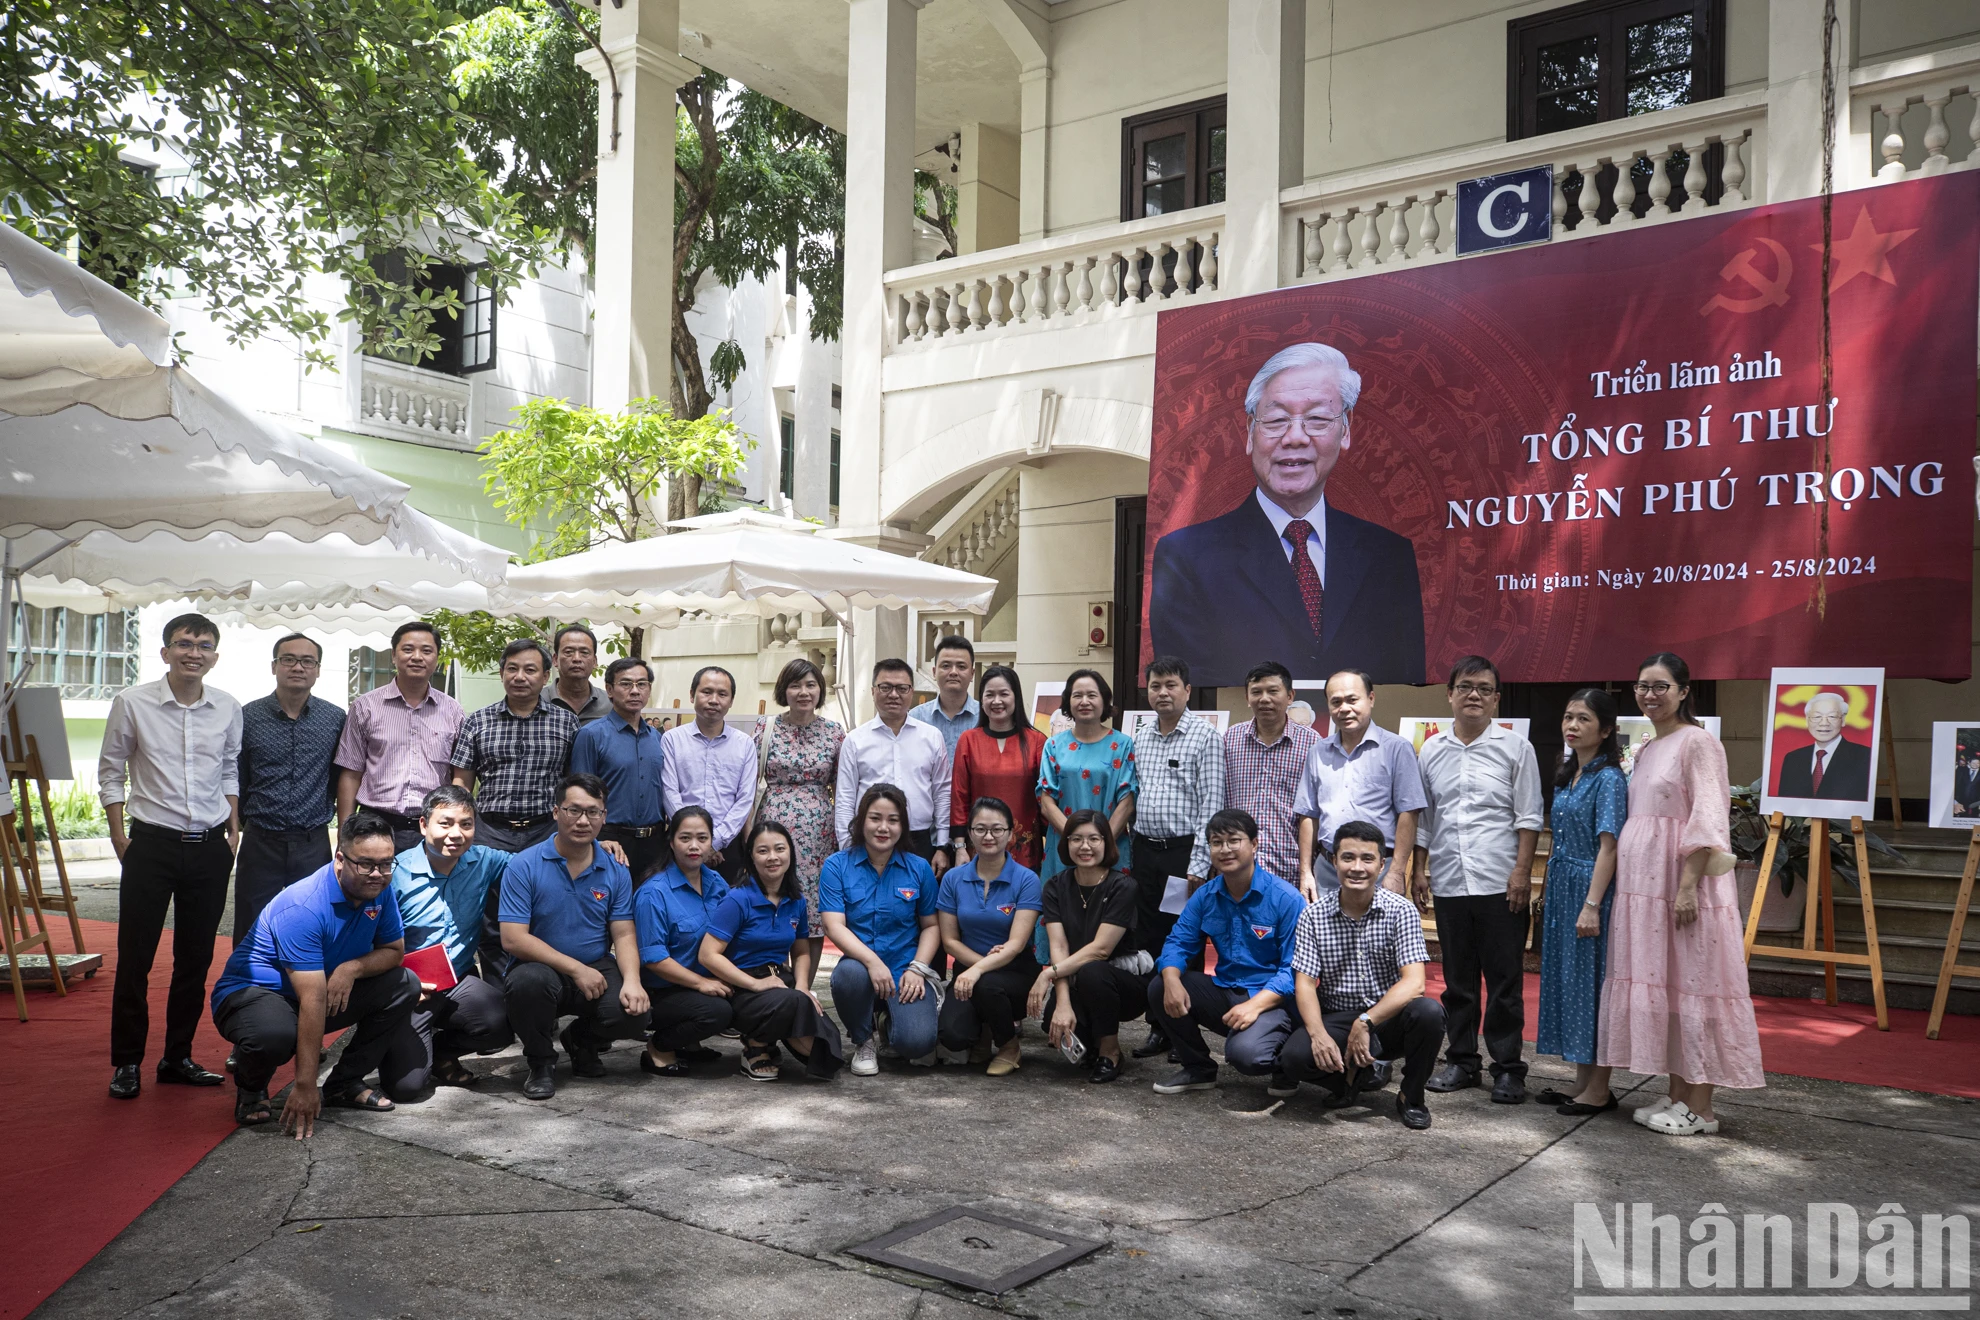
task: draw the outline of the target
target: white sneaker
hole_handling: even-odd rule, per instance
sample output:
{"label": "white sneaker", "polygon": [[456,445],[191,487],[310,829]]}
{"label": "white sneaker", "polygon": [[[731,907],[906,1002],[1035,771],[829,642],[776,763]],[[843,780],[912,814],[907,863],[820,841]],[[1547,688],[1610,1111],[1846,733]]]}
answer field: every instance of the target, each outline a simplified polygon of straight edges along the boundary
{"label": "white sneaker", "polygon": [[870,1039],[856,1047],[855,1053],[850,1065],[850,1072],[855,1076],[868,1077],[877,1075],[878,1069],[877,1049],[873,1041]]}
{"label": "white sneaker", "polygon": [[1648,1126],[1651,1119],[1670,1110],[1677,1103],[1667,1095],[1654,1103],[1634,1109],[1631,1114],[1632,1121],[1640,1125]]}
{"label": "white sneaker", "polygon": [[1666,1135],[1716,1135],[1719,1130],[1719,1122],[1715,1119],[1704,1119],[1692,1111],[1683,1102],[1675,1102],[1666,1110],[1647,1121],[1645,1126],[1655,1132]]}

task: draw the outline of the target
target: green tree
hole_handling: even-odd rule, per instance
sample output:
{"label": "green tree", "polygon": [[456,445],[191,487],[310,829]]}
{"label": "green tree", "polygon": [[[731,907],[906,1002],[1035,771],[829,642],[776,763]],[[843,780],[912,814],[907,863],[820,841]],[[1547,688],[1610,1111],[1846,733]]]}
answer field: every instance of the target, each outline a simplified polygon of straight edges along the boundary
{"label": "green tree", "polygon": [[[456,290],[425,287],[428,262],[482,263],[481,279],[500,294],[551,248],[549,232],[531,225],[511,193],[496,190],[463,145],[465,127],[453,83],[455,15],[431,0],[133,0],[80,4],[62,0],[10,0],[0,19],[0,218],[60,249],[75,243],[86,268],[156,305],[170,292],[197,295],[236,342],[274,333],[293,335],[316,362],[330,360],[321,343],[339,320],[356,319],[372,351],[422,352],[436,347],[433,318],[460,309]],[[319,271],[338,277],[349,296],[334,316],[320,307],[305,285]],[[401,247],[411,252],[405,263],[378,258]]]}

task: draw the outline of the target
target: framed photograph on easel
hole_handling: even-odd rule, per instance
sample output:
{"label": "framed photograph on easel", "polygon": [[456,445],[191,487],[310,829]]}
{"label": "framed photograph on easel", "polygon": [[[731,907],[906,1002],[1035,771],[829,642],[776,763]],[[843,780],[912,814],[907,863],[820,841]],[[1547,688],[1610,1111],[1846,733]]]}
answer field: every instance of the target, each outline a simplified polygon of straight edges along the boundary
{"label": "framed photograph on easel", "polygon": [[1877,762],[1882,734],[1884,672],[1881,668],[1776,668],[1769,683],[1760,812],[1843,821],[1874,816]]}

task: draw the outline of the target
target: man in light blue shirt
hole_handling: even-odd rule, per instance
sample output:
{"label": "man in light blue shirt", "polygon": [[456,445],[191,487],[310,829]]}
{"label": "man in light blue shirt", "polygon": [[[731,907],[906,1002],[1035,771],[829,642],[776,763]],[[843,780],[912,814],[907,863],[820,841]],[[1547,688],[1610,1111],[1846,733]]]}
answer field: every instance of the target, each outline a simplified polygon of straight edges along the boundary
{"label": "man in light blue shirt", "polygon": [[1331,730],[1311,751],[1296,790],[1294,812],[1298,828],[1301,894],[1310,902],[1323,890],[1337,890],[1340,883],[1325,848],[1343,825],[1356,819],[1381,828],[1392,858],[1384,883],[1390,890],[1407,895],[1412,850],[1416,841],[1418,818],[1427,801],[1416,755],[1410,742],[1373,724],[1372,680],[1362,671],[1343,670],[1328,678],[1326,692]]}
{"label": "man in light blue shirt", "polygon": [[[963,733],[978,726],[981,720],[980,705],[970,693],[975,664],[973,645],[961,636],[946,636],[938,643],[934,661],[937,697],[912,708],[907,717],[931,725],[942,734],[949,757],[953,760],[956,746]],[[1019,718],[1028,718],[1024,712],[1019,712]]]}
{"label": "man in light blue shirt", "polygon": [[725,721],[735,697],[735,678],[721,667],[705,666],[694,675],[691,686],[696,721],[669,730],[663,737],[661,774],[664,817],[669,819],[684,806],[699,805],[711,814],[714,851],[708,863],[727,880],[735,882],[744,874],[738,838],[753,807],[758,769],[756,743],[750,738],[727,727]]}
{"label": "man in light blue shirt", "polygon": [[410,1100],[431,1084],[466,1087],[479,1079],[459,1062],[464,1054],[502,1050],[513,1038],[500,985],[475,973],[476,956],[483,943],[483,914],[489,893],[498,885],[510,854],[474,843],[476,820],[473,796],[458,785],[445,785],[426,795],[420,818],[422,842],[395,857],[392,886],[412,953],[432,948],[444,953],[455,983],[444,988],[421,966],[422,994],[407,1024],[395,1037],[381,1067],[381,1076],[394,1100]]}

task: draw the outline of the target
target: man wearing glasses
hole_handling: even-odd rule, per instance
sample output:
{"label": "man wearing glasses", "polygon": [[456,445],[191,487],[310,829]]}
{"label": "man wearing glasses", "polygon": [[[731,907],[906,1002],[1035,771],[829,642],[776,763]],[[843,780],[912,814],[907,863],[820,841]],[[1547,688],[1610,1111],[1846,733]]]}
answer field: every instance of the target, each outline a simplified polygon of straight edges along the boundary
{"label": "man wearing glasses", "polygon": [[1362,382],[1342,352],[1326,344],[1300,343],[1278,351],[1259,369],[1246,392],[1246,447],[1257,486],[1237,507],[1215,518],[1162,535],[1155,548],[1149,618],[1154,652],[1186,659],[1200,684],[1236,686],[1258,658],[1278,660],[1302,680],[1349,667],[1370,672],[1380,682],[1421,684],[1425,673],[1424,623],[1417,560],[1408,538],[1330,506],[1325,496],[1326,481],[1350,443],[1350,425]]}
{"label": "man wearing glasses", "polygon": [[835,800],[835,827],[841,848],[850,846],[853,813],[866,791],[878,783],[892,784],[903,792],[909,809],[901,848],[929,862],[938,878],[948,866],[949,810],[953,764],[944,736],[933,724],[908,718],[913,691],[913,671],[904,659],[888,658],[875,664],[872,689],[875,717],[846,734],[839,756]]}
{"label": "man wearing glasses", "polygon": [[1420,762],[1426,800],[1415,897],[1433,898],[1445,983],[1442,999],[1448,1035],[1444,1064],[1428,1082],[1429,1088],[1443,1093],[1480,1085],[1480,981],[1484,986],[1483,1035],[1493,1077],[1492,1101],[1513,1105],[1525,1100],[1523,973],[1531,871],[1543,813],[1540,773],[1532,743],[1497,722],[1501,686],[1496,666],[1488,658],[1469,654],[1455,662],[1447,684],[1454,725],[1424,742]]}
{"label": "man wearing glasses", "polygon": [[269,900],[284,887],[329,864],[331,856],[327,827],[335,809],[334,758],[345,724],[344,710],[311,694],[321,669],[322,647],[302,634],[290,634],[275,643],[271,668],[276,683],[273,693],[243,706],[239,767],[241,842],[236,864],[233,939],[239,944]]}
{"label": "man wearing glasses", "polygon": [[173,967],[167,1001],[164,1049],[156,1070],[159,1082],[216,1087],[223,1079],[193,1061],[191,1051],[239,834],[239,760],[242,738],[242,707],[229,693],[204,687],[203,678],[217,660],[219,628],[202,614],[184,614],[167,622],[160,654],[168,669],[164,678],[125,689],[110,704],[99,762],[99,786],[113,848],[122,864],[119,898],[118,958],[111,1010],[112,1098],[137,1098],[149,1027],[148,979],[169,910],[173,913]]}

